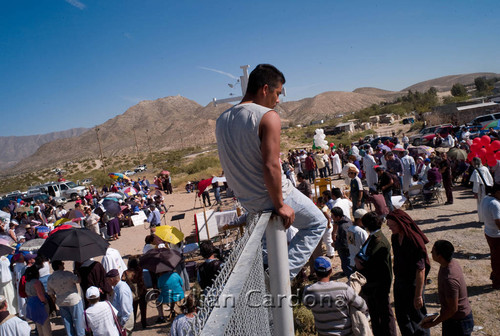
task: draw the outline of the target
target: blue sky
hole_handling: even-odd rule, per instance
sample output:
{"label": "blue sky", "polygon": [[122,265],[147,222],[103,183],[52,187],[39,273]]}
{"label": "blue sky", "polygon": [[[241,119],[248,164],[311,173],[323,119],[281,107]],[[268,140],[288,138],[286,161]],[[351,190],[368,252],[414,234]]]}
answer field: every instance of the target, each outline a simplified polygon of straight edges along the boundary
{"label": "blue sky", "polygon": [[310,97],[325,91],[351,91],[357,87],[370,86],[392,90],[400,90],[417,82],[446,75],[476,72],[500,72],[498,35],[499,0],[469,1],[331,1],[212,1],[50,0],[43,1],[2,0],[0,7],[0,136],[38,134],[78,127],[92,127],[114,117],[140,101],[179,94],[206,106],[213,97],[226,98],[231,93],[240,94],[239,90],[227,87],[242,73],[238,66],[246,64],[272,63],[284,72],[287,80],[285,101]]}

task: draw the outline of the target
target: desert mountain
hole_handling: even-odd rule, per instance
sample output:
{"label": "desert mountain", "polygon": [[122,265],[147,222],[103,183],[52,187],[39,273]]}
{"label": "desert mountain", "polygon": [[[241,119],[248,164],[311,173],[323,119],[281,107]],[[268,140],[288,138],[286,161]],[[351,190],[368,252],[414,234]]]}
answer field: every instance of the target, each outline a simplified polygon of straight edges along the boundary
{"label": "desert mountain", "polygon": [[[130,108],[124,113],[113,118],[98,126],[101,144],[105,156],[118,155],[126,153],[136,153],[136,138],[139,151],[148,153],[150,144],[152,151],[167,150],[183,146],[197,145],[211,143],[215,141],[214,131],[216,118],[231,105],[227,104],[202,106],[192,100],[179,96],[172,96],[150,101],[143,101]],[[377,97],[350,92],[325,92],[314,97],[281,104],[277,109],[281,114],[282,118],[293,123],[307,123],[313,120],[327,118],[357,110],[383,100]],[[58,163],[86,158],[98,158],[99,152],[96,129],[90,129],[81,135],[44,144],[31,156],[21,161],[15,168],[16,172],[28,171],[40,167],[54,166]]]}
{"label": "desert mountain", "polygon": [[332,91],[323,93],[311,98],[307,98],[297,101],[286,102],[278,105],[276,109],[281,115],[282,119],[288,120],[293,123],[307,124],[313,120],[324,119],[330,119],[335,116],[348,113],[353,112],[384,100],[384,99],[377,97],[353,92]]}
{"label": "desert mountain", "polygon": [[[201,106],[195,102],[181,96],[172,96],[150,101],[143,101],[104,123],[77,136],[57,140],[44,144],[31,156],[24,159],[7,173],[15,173],[27,171],[40,167],[52,167],[62,162],[92,158],[98,158],[99,152],[96,129],[99,129],[99,135],[105,156],[135,153],[137,144],[139,151],[147,153],[150,147],[152,152],[182,147],[207,144],[215,141],[214,131],[216,118],[231,104]],[[326,119],[356,111],[376,103],[393,100],[411,90],[426,91],[432,86],[444,91],[449,90],[454,83],[470,84],[476,77],[483,76],[490,77],[498,75],[491,73],[475,73],[462,75],[446,76],[418,83],[398,92],[369,87],[359,88],[351,92],[334,91],[322,93],[310,98],[279,104],[276,109],[280,114],[283,122],[293,124],[306,124],[313,120]]]}
{"label": "desert mountain", "polygon": [[421,82],[408,87],[401,91],[410,91],[408,90],[424,92],[428,90],[429,88],[434,87],[441,92],[445,91],[449,91],[454,84],[459,83],[465,85],[474,83],[474,79],[478,77],[484,77],[488,78],[495,77],[500,77],[500,74],[485,72],[476,73],[455,75],[446,76],[433,79]]}
{"label": "desert mountain", "polygon": [[78,136],[86,131],[86,128],[74,128],[68,130],[44,134],[25,136],[0,136],[0,170],[2,170],[13,166],[24,158],[28,157],[36,152],[37,149],[42,145],[56,140]]}
{"label": "desert mountain", "polygon": [[358,88],[353,91],[353,92],[377,97],[382,98],[389,100],[393,100],[406,94],[406,91],[392,91],[371,87],[361,87],[363,88]]}

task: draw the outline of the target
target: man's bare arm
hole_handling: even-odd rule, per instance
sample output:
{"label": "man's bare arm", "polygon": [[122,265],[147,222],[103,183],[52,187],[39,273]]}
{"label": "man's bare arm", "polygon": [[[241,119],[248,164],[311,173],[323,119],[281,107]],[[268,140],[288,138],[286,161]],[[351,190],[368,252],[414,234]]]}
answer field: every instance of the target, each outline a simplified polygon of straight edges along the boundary
{"label": "man's bare arm", "polygon": [[293,223],[295,216],[293,209],[284,203],[282,192],[281,175],[281,168],[279,160],[281,123],[278,114],[274,111],[268,111],[263,117],[259,126],[259,134],[261,141],[261,149],[263,161],[263,167],[264,181],[276,211],[279,216],[283,218],[285,228],[287,228]]}

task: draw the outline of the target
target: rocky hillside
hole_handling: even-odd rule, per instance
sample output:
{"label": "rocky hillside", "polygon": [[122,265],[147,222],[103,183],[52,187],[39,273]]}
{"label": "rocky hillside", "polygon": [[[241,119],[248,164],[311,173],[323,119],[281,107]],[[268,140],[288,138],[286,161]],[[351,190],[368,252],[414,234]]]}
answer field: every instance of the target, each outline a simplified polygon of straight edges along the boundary
{"label": "rocky hillside", "polygon": [[392,91],[380,89],[372,87],[361,87],[363,88],[358,88],[353,91],[353,92],[362,94],[367,95],[374,96],[385,99],[390,100],[394,100],[406,94],[408,92],[406,91]]}
{"label": "rocky hillside", "polygon": [[69,130],[29,136],[0,136],[0,170],[2,170],[13,166],[24,158],[26,158],[35,153],[38,148],[42,145],[56,140],[78,136],[86,131],[86,128],[74,128]]}
{"label": "rocky hillside", "polygon": [[[100,139],[105,156],[136,153],[137,149],[143,153],[200,145],[214,143],[215,139],[214,135],[215,121],[222,111],[228,108],[229,104],[202,106],[195,102],[181,96],[172,96],[150,101],[143,101],[117,116],[98,126]],[[322,93],[314,97],[280,104],[276,108],[285,124],[307,124],[312,121],[322,119],[330,119],[341,114],[346,114],[383,101],[391,101],[411,90],[426,91],[433,85],[440,91],[449,90],[454,83],[473,83],[474,78],[481,76],[492,77],[495,73],[473,73],[473,74],[446,76],[419,83],[397,92],[368,87],[359,88],[351,92],[334,91]],[[99,157],[99,149],[97,140],[96,129],[89,129],[80,135],[45,143],[31,156],[24,159],[4,174],[12,174],[29,171],[42,167],[52,167],[64,162]],[[11,145],[0,146],[16,152]]]}
{"label": "rocky hillside", "polygon": [[433,79],[421,82],[408,87],[401,91],[406,91],[410,90],[423,92],[428,90],[431,87],[435,87],[439,92],[445,91],[449,91],[454,84],[459,83],[465,85],[474,83],[474,79],[478,77],[485,77],[489,78],[494,77],[500,77],[500,74],[485,72],[476,73],[455,75],[446,76]]}
{"label": "rocky hillside", "polygon": [[[139,151],[148,153],[150,145],[152,152],[196,145],[201,145],[215,142],[214,132],[216,119],[230,104],[202,106],[192,100],[179,96],[172,96],[151,101],[143,101],[129,109],[124,113],[115,117],[98,126],[100,139],[105,156],[118,155],[126,153],[136,154],[136,140]],[[328,118],[363,108],[371,104],[381,102],[382,98],[350,92],[326,92],[311,98],[280,104],[277,109],[281,114],[282,118],[292,123],[307,123],[313,120]],[[57,165],[58,163],[87,158],[99,158],[99,149],[95,129],[90,129],[79,136],[55,141],[43,145],[31,156],[21,161],[15,168],[15,172],[24,172],[37,168]],[[13,168],[10,173],[14,172]]]}
{"label": "rocky hillside", "polygon": [[297,101],[287,102],[277,105],[277,111],[281,113],[282,118],[296,124],[307,124],[314,120],[325,119],[329,119],[338,115],[353,112],[384,100],[383,98],[352,92],[331,91],[322,93],[312,98],[307,98]]}

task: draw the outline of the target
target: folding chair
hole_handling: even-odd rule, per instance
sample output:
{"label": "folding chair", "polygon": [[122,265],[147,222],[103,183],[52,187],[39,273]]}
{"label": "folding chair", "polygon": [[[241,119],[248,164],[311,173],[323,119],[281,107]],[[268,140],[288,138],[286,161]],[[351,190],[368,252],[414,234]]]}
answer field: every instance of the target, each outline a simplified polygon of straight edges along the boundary
{"label": "folding chair", "polygon": [[425,204],[429,204],[433,202],[435,202],[438,204],[444,203],[443,193],[444,189],[441,185],[436,185],[428,189],[423,191],[424,196],[429,194],[428,199],[425,203]]}
{"label": "folding chair", "polygon": [[409,190],[406,193],[406,197],[408,202],[411,209],[414,209],[414,205],[420,203],[424,203],[424,199],[423,186],[422,184],[417,184],[410,186]]}
{"label": "folding chair", "polygon": [[[314,182],[314,186],[315,194],[313,197],[313,201],[316,202],[317,198],[321,196],[322,196],[323,191],[328,190],[333,190],[333,180],[330,176],[326,178],[315,178]],[[329,186],[331,187],[328,189],[328,185]]]}

